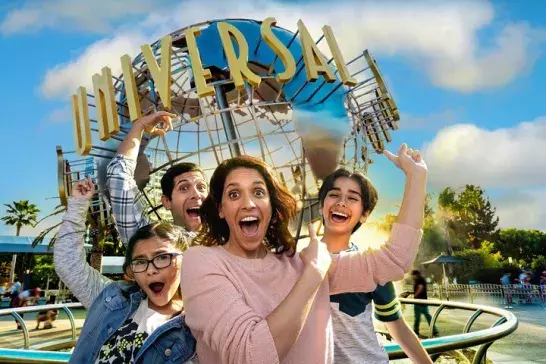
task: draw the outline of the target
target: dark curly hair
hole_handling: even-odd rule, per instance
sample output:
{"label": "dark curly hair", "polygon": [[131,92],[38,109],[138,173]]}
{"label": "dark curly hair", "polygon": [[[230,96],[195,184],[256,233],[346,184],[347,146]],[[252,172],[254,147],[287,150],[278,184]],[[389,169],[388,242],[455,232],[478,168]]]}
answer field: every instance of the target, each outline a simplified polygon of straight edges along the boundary
{"label": "dark curly hair", "polygon": [[272,209],[272,215],[264,242],[267,248],[279,254],[287,252],[292,254],[296,253],[296,243],[289,230],[289,223],[296,215],[296,200],[279,180],[275,177],[272,168],[261,160],[250,156],[240,156],[223,161],[215,170],[210,181],[210,193],[201,206],[200,211],[202,226],[196,241],[205,246],[213,246],[222,245],[228,242],[230,235],[229,227],[225,219],[220,218],[218,209],[222,201],[225,182],[229,173],[236,169],[243,168],[254,169],[261,175],[265,182],[270,197]]}

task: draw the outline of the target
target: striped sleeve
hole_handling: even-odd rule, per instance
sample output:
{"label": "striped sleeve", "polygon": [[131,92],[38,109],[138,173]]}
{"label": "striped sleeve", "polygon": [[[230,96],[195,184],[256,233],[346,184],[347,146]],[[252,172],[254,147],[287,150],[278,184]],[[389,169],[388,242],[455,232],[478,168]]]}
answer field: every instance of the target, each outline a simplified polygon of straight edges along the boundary
{"label": "striped sleeve", "polygon": [[396,294],[394,286],[392,282],[388,282],[385,286],[378,285],[372,293],[372,296],[374,304],[374,317],[381,322],[392,322],[402,317],[402,313],[401,306]]}

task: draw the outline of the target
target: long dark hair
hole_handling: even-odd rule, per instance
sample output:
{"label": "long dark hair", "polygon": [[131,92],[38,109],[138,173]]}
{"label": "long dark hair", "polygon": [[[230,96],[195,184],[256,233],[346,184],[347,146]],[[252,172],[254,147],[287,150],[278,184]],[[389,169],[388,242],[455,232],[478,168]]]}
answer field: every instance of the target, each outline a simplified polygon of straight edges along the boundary
{"label": "long dark hair", "polygon": [[271,167],[261,160],[250,156],[240,156],[223,161],[215,170],[210,181],[210,193],[203,203],[200,209],[200,214],[202,225],[199,235],[196,239],[201,245],[210,246],[222,245],[228,242],[230,234],[229,228],[225,219],[220,218],[218,210],[222,200],[225,182],[229,173],[237,168],[247,168],[256,170],[265,181],[271,202],[272,210],[272,215],[265,239],[265,246],[276,253],[291,252],[293,255],[296,251],[296,244],[288,228],[290,222],[296,215],[296,200],[279,180],[275,177]]}
{"label": "long dark hair", "polygon": [[125,260],[123,266],[124,273],[131,263],[134,250],[137,243],[142,240],[148,239],[153,237],[157,237],[163,240],[168,240],[178,249],[183,252],[190,246],[190,238],[188,233],[183,228],[164,221],[149,224],[138,229],[136,233],[130,239],[127,246]]}

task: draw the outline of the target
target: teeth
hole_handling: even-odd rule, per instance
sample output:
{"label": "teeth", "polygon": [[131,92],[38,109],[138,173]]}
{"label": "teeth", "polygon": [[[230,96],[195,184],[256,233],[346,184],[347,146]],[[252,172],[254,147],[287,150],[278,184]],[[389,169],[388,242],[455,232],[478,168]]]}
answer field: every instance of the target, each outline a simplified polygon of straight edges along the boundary
{"label": "teeth", "polygon": [[334,212],[331,214],[339,216],[346,218],[348,217],[348,215],[343,213],[338,212]]}
{"label": "teeth", "polygon": [[241,222],[251,222],[259,220],[255,217],[246,217],[242,219]]}
{"label": "teeth", "polygon": [[191,207],[187,209],[190,211],[199,211],[199,207]]}

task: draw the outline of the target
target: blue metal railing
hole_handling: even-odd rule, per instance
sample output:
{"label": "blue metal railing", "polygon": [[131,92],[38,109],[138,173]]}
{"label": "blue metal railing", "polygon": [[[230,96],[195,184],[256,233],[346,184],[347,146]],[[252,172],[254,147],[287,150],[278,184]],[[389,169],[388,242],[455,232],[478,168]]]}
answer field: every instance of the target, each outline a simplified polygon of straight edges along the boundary
{"label": "blue metal railing", "polygon": [[[431,331],[438,318],[445,308],[466,310],[474,312],[467,321],[462,333],[460,334],[421,340],[424,347],[433,357],[438,357],[440,353],[471,347],[479,346],[473,360],[473,364],[481,363],[485,358],[487,350],[494,341],[509,335],[517,329],[518,321],[515,315],[511,312],[499,308],[463,303],[427,300],[399,299],[404,304],[421,304],[439,307],[432,319],[430,327]],[[66,352],[42,351],[35,350],[5,349],[0,348],[0,363],[67,363],[71,354]],[[60,309],[65,311],[70,321],[72,338],[76,340],[76,329],[74,319],[70,309],[83,308],[79,302],[70,304],[62,304],[39,306],[0,310],[0,316],[12,315],[22,326],[25,337],[25,348],[29,347],[28,331],[19,313],[35,312],[50,309]],[[472,326],[481,314],[489,314],[499,318],[489,329],[470,332]],[[407,357],[399,345],[395,344],[389,344],[384,346],[391,360],[400,359]]]}

